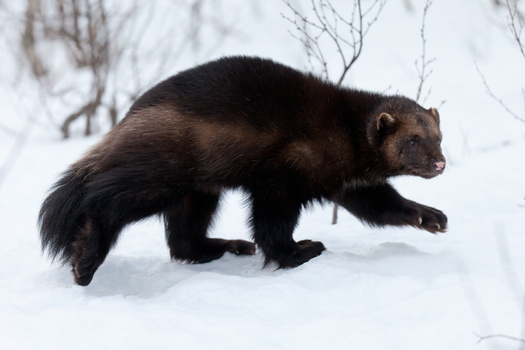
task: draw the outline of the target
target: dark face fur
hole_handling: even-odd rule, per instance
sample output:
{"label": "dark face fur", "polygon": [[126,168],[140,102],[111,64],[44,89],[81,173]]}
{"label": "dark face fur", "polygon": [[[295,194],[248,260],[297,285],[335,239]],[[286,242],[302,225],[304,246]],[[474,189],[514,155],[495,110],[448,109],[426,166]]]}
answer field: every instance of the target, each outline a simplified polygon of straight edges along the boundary
{"label": "dark face fur", "polygon": [[381,152],[391,171],[394,175],[414,175],[429,179],[441,174],[444,171],[446,163],[440,146],[442,137],[439,127],[439,115],[436,109],[425,110],[421,108],[420,110],[399,114],[390,114],[385,112],[381,113],[377,120],[377,130],[382,137]]}

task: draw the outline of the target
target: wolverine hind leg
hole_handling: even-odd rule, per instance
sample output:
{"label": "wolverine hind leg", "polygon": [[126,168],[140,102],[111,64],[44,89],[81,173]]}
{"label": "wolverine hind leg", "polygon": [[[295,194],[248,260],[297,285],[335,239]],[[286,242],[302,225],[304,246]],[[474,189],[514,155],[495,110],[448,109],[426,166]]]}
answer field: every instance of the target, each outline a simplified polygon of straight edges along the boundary
{"label": "wolverine hind leg", "polygon": [[242,240],[230,240],[210,238],[206,236],[208,228],[210,225],[219,203],[219,195],[206,194],[198,191],[191,191],[185,195],[183,199],[168,209],[164,211],[164,215],[167,243],[170,249],[170,254],[173,259],[194,263],[205,263],[222,257],[225,252],[229,252],[238,255],[251,255],[255,254],[255,245],[250,242]]}
{"label": "wolverine hind leg", "polygon": [[86,286],[91,282],[96,271],[104,261],[111,248],[114,244],[118,235],[122,227],[115,227],[111,228],[106,226],[99,221],[88,218],[73,244],[72,270],[75,281],[78,285]]}

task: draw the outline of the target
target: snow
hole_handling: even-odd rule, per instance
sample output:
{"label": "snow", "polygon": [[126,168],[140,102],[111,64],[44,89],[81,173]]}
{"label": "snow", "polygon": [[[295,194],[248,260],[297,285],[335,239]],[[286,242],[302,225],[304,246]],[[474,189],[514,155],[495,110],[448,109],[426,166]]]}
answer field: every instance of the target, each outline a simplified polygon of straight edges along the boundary
{"label": "snow", "polygon": [[[427,36],[428,56],[437,58],[427,84],[432,90],[426,105],[435,106],[446,100],[440,109],[447,169],[443,176],[430,180],[407,177],[392,180],[396,188],[406,197],[443,210],[449,218],[449,232],[436,235],[410,228],[368,229],[349,214],[341,211],[338,225],[330,225],[331,207],[318,206],[304,211],[294,238],[321,240],[328,249],[321,256],[297,268],[284,270],[264,269],[262,255],[238,257],[228,254],[216,261],[199,266],[170,261],[161,223],[156,217],[130,226],[88,287],[75,286],[68,268],[53,264],[42,255],[35,221],[41,202],[59,174],[101,137],[99,136],[59,141],[35,126],[0,189],[0,349],[174,349],[494,349],[518,349],[521,343],[501,337],[478,341],[480,336],[499,334],[520,338],[524,335],[525,213],[525,124],[513,119],[487,94],[473,62],[477,63],[496,93],[518,112],[523,110],[522,90],[525,64],[506,28],[505,11],[493,9],[490,1],[436,1],[428,13]],[[376,26],[371,30],[364,52],[346,84],[379,91],[399,92],[414,97],[418,83],[414,63],[420,54],[419,29],[423,4],[408,13],[400,1],[388,3]],[[215,55],[240,53],[266,56],[300,68],[308,68],[300,47],[286,31],[290,28],[279,14],[287,10],[279,1],[260,3],[257,17],[249,11],[238,19],[248,38],[228,41]],[[223,198],[221,212],[211,233],[214,237],[250,239],[242,193],[232,192]],[[4,96],[0,121],[17,128],[20,108],[8,105]],[[0,129],[0,165],[4,162],[16,139]]]}

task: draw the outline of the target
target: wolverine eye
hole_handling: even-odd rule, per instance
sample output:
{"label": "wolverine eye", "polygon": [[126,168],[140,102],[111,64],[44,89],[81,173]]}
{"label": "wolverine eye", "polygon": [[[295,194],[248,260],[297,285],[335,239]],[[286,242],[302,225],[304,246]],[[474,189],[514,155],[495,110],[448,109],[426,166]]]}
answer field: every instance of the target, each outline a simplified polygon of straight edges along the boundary
{"label": "wolverine eye", "polygon": [[413,136],[408,139],[408,146],[411,147],[416,147],[419,141],[419,136],[415,135]]}
{"label": "wolverine eye", "polygon": [[418,141],[418,136],[415,136],[411,138],[408,141],[408,145],[411,147],[415,147],[417,145]]}

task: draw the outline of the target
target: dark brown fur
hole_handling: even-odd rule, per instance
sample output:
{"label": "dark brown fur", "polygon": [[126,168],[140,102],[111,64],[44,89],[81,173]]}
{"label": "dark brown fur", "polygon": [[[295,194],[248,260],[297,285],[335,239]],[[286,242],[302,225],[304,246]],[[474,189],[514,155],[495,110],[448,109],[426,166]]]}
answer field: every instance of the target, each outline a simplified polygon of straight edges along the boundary
{"label": "dark brown fur", "polygon": [[274,261],[281,267],[295,267],[320,254],[325,249],[321,242],[304,241],[294,242],[292,235],[302,208],[315,201],[335,201],[369,225],[410,225],[433,232],[445,231],[447,220],[442,212],[402,198],[387,182],[388,177],[409,174],[428,178],[441,174],[445,165],[440,146],[439,115],[435,109],[427,110],[405,97],[384,95],[342,88],[271,61],[257,58],[233,57],[211,62],[180,73],[152,88],[136,101],[124,119],[81,159],[72,165],[43,204],[40,214],[42,245],[49,248],[52,255],[72,264],[77,284],[87,285],[113,245],[123,227],[130,223],[155,214],[163,215],[166,225],[166,237],[172,258],[197,263],[213,260],[228,252],[236,254],[255,254],[254,243],[206,238],[206,234],[224,189],[241,188],[247,193],[252,208],[250,222],[255,242],[265,255],[267,263]]}

